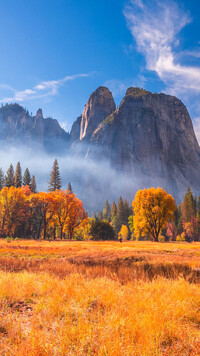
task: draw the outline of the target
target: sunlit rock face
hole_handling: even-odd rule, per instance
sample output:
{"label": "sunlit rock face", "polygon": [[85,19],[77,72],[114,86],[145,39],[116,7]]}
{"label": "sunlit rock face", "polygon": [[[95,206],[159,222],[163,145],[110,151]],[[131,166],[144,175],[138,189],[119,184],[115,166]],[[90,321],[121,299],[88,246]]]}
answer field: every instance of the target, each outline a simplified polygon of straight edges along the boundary
{"label": "sunlit rock face", "polygon": [[90,146],[88,149],[87,157],[95,158],[95,155],[101,158],[104,157],[110,161],[113,167],[117,169],[132,175],[141,179],[141,186],[161,185],[168,190],[178,198],[182,195],[189,184],[196,193],[200,192],[200,149],[193,128],[192,122],[186,108],[182,102],[175,97],[163,94],[153,94],[145,90],[137,88],[129,88],[119,107],[111,114],[99,124],[97,128],[91,133]]}
{"label": "sunlit rock face", "polygon": [[92,137],[93,132],[102,121],[115,110],[116,107],[113,98],[112,94],[109,90],[108,88],[100,86],[97,90],[92,93],[84,109],[81,117],[80,130],[80,140],[88,140]]}

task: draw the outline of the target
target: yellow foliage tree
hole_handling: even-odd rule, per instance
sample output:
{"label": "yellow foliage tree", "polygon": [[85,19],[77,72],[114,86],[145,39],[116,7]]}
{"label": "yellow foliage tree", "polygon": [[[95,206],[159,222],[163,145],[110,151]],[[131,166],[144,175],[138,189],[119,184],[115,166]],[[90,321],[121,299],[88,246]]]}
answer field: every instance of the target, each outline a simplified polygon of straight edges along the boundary
{"label": "yellow foliage tree", "polygon": [[122,239],[123,241],[128,239],[129,231],[126,225],[122,225],[119,233],[118,234],[118,239]]}
{"label": "yellow foliage tree", "polygon": [[134,212],[134,232],[137,238],[144,236],[150,236],[154,241],[158,241],[159,236],[161,233],[162,229],[166,227],[167,222],[174,217],[174,213],[176,209],[176,206],[174,198],[164,190],[161,188],[148,188],[150,189],[139,190],[136,194],[135,199],[132,204]]}

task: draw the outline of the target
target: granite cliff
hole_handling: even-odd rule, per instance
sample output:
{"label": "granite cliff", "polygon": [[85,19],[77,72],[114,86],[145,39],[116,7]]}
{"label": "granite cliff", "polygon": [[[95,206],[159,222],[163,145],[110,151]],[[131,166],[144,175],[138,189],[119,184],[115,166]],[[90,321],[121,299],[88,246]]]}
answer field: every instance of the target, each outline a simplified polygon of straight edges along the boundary
{"label": "granite cliff", "polygon": [[[186,108],[182,102],[175,97],[164,94],[153,94],[145,90],[137,88],[129,88],[119,107],[111,112],[111,108],[115,106],[110,92],[108,110],[104,111],[105,103],[100,98],[98,89],[91,95],[80,120],[80,128],[79,132],[80,136],[79,143],[81,144],[84,137],[84,147],[82,152],[87,152],[87,157],[93,159],[98,160],[107,159],[116,170],[125,172],[129,175],[138,179],[140,187],[155,185],[160,185],[172,193],[176,198],[180,198],[189,184],[195,193],[200,192],[200,149],[194,133],[192,122]],[[107,92],[106,87],[102,91]],[[99,102],[97,107],[94,103]]]}
{"label": "granite cliff", "polygon": [[[87,192],[87,198],[90,190],[92,199],[98,195],[102,196],[102,189],[108,198],[107,188],[112,200],[113,190],[117,195],[124,194],[134,197],[135,191],[140,188],[155,186],[161,186],[169,191],[180,202],[189,184],[195,194],[200,194],[200,148],[195,136],[191,119],[185,106],[178,98],[169,95],[153,93],[139,88],[129,88],[120,105],[116,108],[112,94],[106,87],[99,87],[90,96],[84,108],[83,112],[74,123],[70,134],[66,133],[60,126],[57,120],[50,118],[44,118],[40,108],[34,117],[18,104],[7,104],[0,109],[0,147],[24,145],[40,152],[46,152],[54,156],[65,155],[67,159],[66,177],[72,175],[71,181],[75,181],[79,190]],[[73,168],[75,173],[71,173]]]}

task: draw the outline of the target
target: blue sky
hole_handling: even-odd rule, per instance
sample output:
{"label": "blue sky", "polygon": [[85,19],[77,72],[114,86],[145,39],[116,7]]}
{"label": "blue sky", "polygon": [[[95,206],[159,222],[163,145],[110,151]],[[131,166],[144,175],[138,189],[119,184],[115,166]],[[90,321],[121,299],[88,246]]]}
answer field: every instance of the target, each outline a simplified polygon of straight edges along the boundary
{"label": "blue sky", "polygon": [[200,141],[200,4],[198,0],[186,1],[175,1],[135,0],[131,1],[113,0],[8,0],[1,1],[0,22],[0,41],[1,45],[0,66],[0,102],[18,102],[34,114],[40,106],[43,110],[45,116],[50,116],[57,119],[69,131],[72,123],[81,112],[91,93],[100,85],[106,85],[113,93],[115,101],[119,104],[129,86],[139,86],[155,92],[163,92],[178,96],[186,105],[193,120],[197,135]]}

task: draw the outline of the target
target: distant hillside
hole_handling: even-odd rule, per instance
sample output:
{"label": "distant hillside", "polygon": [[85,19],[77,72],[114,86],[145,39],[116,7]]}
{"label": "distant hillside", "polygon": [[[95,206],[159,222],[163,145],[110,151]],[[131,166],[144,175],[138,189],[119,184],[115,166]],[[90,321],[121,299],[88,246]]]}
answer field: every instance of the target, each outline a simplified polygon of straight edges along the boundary
{"label": "distant hillside", "polygon": [[7,104],[0,108],[0,145],[9,145],[16,146],[23,145],[45,151],[48,153],[57,154],[67,151],[67,147],[70,141],[70,136],[60,126],[57,120],[50,118],[44,118],[43,114],[40,108],[35,116],[31,116],[28,111],[21,106],[17,104]]}

